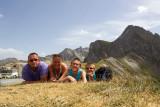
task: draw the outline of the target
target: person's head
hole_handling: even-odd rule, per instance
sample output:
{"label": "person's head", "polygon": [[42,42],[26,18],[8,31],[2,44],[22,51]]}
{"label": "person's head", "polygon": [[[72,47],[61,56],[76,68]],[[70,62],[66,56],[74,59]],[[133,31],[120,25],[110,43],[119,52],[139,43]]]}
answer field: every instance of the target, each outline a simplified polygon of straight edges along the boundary
{"label": "person's head", "polygon": [[40,61],[37,53],[30,53],[28,56],[28,64],[29,64],[31,68],[37,68]]}
{"label": "person's head", "polygon": [[91,73],[95,71],[95,64],[92,62],[87,62],[86,67],[85,65],[86,73]]}
{"label": "person's head", "polygon": [[53,65],[55,68],[59,68],[62,62],[62,58],[60,54],[53,54],[52,61]]}
{"label": "person's head", "polygon": [[72,59],[70,67],[71,67],[72,71],[78,71],[81,67],[81,62],[79,58],[75,58],[73,59]]}

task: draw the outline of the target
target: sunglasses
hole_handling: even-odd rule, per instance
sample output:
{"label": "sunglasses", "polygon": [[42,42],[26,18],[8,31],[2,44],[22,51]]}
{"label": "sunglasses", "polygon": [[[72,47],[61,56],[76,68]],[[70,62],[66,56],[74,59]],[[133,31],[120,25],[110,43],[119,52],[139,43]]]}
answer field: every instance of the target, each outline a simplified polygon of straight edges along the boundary
{"label": "sunglasses", "polygon": [[90,70],[89,69],[91,70],[95,68],[86,68],[86,70]]}
{"label": "sunglasses", "polygon": [[33,59],[29,60],[30,62],[37,61],[39,60],[37,59]]}

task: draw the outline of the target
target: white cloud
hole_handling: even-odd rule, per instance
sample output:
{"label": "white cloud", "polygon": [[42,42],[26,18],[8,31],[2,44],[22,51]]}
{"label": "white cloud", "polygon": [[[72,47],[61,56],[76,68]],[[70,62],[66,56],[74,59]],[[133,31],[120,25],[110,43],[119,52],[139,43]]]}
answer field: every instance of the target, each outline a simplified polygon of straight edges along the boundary
{"label": "white cloud", "polygon": [[151,14],[159,14],[160,16],[160,1],[158,0],[151,0],[153,1],[149,0],[144,1],[142,2],[145,6],[146,7],[148,8],[148,12]]}
{"label": "white cloud", "polygon": [[160,1],[158,0],[151,0],[153,1],[149,0],[145,0],[140,2],[141,5],[137,5],[137,8],[138,12],[136,13],[147,13],[149,17],[153,17],[153,15],[160,15],[160,8],[159,4],[160,6]]}
{"label": "white cloud", "polygon": [[10,58],[16,58],[20,60],[24,60],[28,57],[24,54],[24,52],[18,50],[10,49],[12,48],[6,49],[1,49],[0,47],[0,61],[1,59]]}
{"label": "white cloud", "polygon": [[[160,15],[160,1],[158,0],[149,1],[151,0],[147,0],[143,1],[139,1],[139,3],[138,4],[133,6],[131,10],[135,10],[129,12],[124,15],[123,20],[118,20],[108,21],[118,25],[123,26],[122,28],[124,28],[124,26],[131,25],[135,25],[140,26],[148,30],[160,27],[160,17],[159,19]],[[157,31],[156,33],[158,33]]]}
{"label": "white cloud", "polygon": [[89,47],[90,43],[95,41],[98,40],[102,40],[111,41],[115,39],[115,36],[112,36],[107,33],[107,29],[106,32],[103,27],[105,27],[104,24],[102,28],[100,25],[96,25],[94,26],[90,26],[84,27],[73,29],[70,31],[69,31],[65,34],[63,35],[66,35],[56,40],[56,41],[60,41],[58,42],[53,42],[57,44],[55,45],[62,45],[68,48],[72,47],[72,49],[78,48],[80,46],[85,47]]}
{"label": "white cloud", "polygon": [[113,20],[107,21],[98,25],[91,26],[80,28],[74,29],[71,31],[66,33],[64,37],[59,38],[57,41],[59,41],[59,44],[62,44],[66,46],[66,47],[70,47],[74,45],[75,46],[74,48],[81,46],[86,47],[86,46],[88,47],[90,43],[95,41],[98,40],[113,41],[118,38],[128,25],[134,25],[142,27],[147,30],[149,30],[157,27],[160,26],[160,20],[154,20],[144,19],[140,19],[138,18],[134,20],[130,20],[127,18],[124,20]]}
{"label": "white cloud", "polygon": [[147,8],[143,6],[139,6],[137,7],[138,13],[142,13],[147,12]]}
{"label": "white cloud", "polygon": [[4,17],[4,16],[1,12],[0,14],[0,18]]}
{"label": "white cloud", "polygon": [[118,26],[116,27],[120,29],[119,30],[123,31],[128,25],[134,25],[142,27],[147,30],[149,30],[160,26],[160,20],[154,20],[140,19],[137,19],[133,20],[127,20],[129,21],[126,20],[108,21],[108,25],[109,24],[113,26]]}

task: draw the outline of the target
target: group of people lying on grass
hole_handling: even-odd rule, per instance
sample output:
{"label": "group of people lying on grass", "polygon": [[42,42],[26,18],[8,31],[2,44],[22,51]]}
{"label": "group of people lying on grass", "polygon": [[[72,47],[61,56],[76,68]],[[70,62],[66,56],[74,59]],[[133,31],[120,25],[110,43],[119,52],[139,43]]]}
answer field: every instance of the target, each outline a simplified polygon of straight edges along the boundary
{"label": "group of people lying on grass", "polygon": [[[62,62],[62,58],[61,55],[57,54],[54,54],[52,59],[52,63],[48,65],[42,61],[41,62],[37,53],[30,53],[28,57],[28,63],[23,67],[22,72],[22,77],[25,81],[22,82],[22,84],[26,84],[40,82],[50,81],[53,82],[76,82],[81,80],[82,81],[85,83],[88,81],[91,81],[96,80],[95,65],[93,62],[90,62],[86,63],[85,67],[85,71],[81,69],[81,62],[79,58],[74,58],[71,62],[70,67],[66,67],[68,66],[66,64]],[[99,73],[103,70],[100,71],[99,69],[98,73]],[[103,74],[101,77],[103,78]],[[98,77],[98,74],[97,75]]]}

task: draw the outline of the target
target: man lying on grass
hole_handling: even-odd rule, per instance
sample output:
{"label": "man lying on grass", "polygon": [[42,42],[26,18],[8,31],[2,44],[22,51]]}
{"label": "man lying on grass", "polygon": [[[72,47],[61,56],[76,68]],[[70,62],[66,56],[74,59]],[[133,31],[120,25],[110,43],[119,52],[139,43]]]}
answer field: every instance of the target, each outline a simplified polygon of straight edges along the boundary
{"label": "man lying on grass", "polygon": [[71,62],[70,68],[66,71],[65,71],[58,81],[59,82],[69,82],[67,81],[72,82],[76,82],[80,80],[82,80],[85,84],[87,82],[86,77],[86,75],[85,70],[84,72],[81,68],[81,62],[79,58],[74,58]]}
{"label": "man lying on grass", "polygon": [[40,60],[37,53],[30,53],[28,57],[28,64],[25,65],[22,70],[22,77],[25,81],[22,82],[22,84],[26,84],[38,82],[43,82],[47,80],[48,72],[49,71],[48,68],[47,64],[41,61]]}

